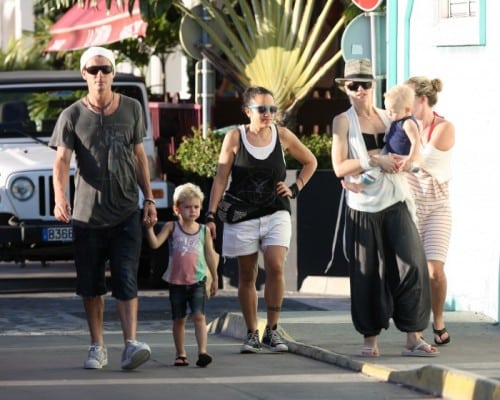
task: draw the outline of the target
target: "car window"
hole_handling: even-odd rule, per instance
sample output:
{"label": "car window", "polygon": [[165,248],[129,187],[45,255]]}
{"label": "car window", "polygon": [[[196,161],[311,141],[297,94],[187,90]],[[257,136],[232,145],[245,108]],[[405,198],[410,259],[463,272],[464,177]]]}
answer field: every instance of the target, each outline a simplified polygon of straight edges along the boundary
{"label": "car window", "polygon": [[[0,139],[22,137],[28,134],[39,137],[47,137],[51,135],[57,119],[61,112],[75,101],[85,96],[87,91],[83,85],[73,86],[69,85],[62,87],[30,87],[4,88],[0,90]],[[133,85],[128,86],[118,86],[113,88],[117,93],[121,93],[139,100],[144,110],[146,106],[140,89]]]}

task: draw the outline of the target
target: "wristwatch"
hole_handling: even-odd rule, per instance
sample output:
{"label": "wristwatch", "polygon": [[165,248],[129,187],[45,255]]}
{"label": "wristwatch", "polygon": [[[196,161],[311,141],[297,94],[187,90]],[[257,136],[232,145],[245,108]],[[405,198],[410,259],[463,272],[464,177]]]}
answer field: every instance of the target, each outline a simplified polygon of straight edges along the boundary
{"label": "wristwatch", "polygon": [[206,223],[213,222],[215,223],[216,217],[216,213],[212,211],[208,211],[205,215],[205,217]]}
{"label": "wristwatch", "polygon": [[143,205],[147,204],[145,203],[150,203],[156,206],[156,203],[154,199],[150,198],[145,198],[143,201]]}

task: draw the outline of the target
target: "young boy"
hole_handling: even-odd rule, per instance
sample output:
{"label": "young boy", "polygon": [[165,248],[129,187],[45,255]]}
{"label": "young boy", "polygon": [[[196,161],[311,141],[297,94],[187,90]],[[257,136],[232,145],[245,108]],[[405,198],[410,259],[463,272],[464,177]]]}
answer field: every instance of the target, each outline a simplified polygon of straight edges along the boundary
{"label": "young boy", "polygon": [[169,283],[169,297],[171,305],[173,324],[173,334],[176,352],[175,366],[189,366],[184,343],[184,335],[187,316],[187,305],[189,305],[194,326],[198,349],[198,358],[196,365],[200,367],[205,367],[212,362],[212,357],[207,351],[207,334],[205,312],[206,289],[205,285],[207,274],[211,274],[210,295],[215,295],[218,287],[217,267],[219,257],[214,248],[210,230],[195,221],[200,215],[204,194],[198,186],[190,183],[186,183],[177,187],[174,192],[173,199],[174,203],[173,210],[178,217],[178,221],[168,221],[156,236],[152,225],[147,227],[147,236],[150,246],[155,249],[159,247],[168,239],[170,252],[168,269],[162,278]]}
{"label": "young boy", "polygon": [[[418,172],[418,166],[421,144],[418,123],[412,114],[415,92],[407,85],[396,85],[384,94],[384,99],[385,107],[392,122],[384,138],[385,144],[380,154],[386,154],[390,153],[405,156],[402,161],[399,167],[400,171]],[[380,168],[376,167],[362,173],[359,178],[359,182],[348,182],[342,181],[343,188],[356,192],[362,191],[365,186],[371,184],[377,179],[381,172]]]}

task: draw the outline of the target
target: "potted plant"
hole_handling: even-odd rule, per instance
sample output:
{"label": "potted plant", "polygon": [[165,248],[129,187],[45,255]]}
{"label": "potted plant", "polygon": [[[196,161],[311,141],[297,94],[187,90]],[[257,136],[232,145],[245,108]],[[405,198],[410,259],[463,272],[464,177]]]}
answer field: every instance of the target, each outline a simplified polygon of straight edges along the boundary
{"label": "potted plant", "polygon": [[[193,135],[183,137],[181,142],[177,149],[175,156],[171,156],[171,161],[176,162],[185,174],[187,178],[212,178],[216,175],[217,162],[224,135],[228,128],[218,130],[209,130],[205,140],[202,136],[201,130],[197,129],[193,129]],[[300,137],[300,140],[311,150],[318,160],[318,170],[331,170],[331,151],[332,137],[326,134],[312,134]],[[300,164],[294,159],[285,153],[285,158],[288,169],[296,169],[300,168]]]}

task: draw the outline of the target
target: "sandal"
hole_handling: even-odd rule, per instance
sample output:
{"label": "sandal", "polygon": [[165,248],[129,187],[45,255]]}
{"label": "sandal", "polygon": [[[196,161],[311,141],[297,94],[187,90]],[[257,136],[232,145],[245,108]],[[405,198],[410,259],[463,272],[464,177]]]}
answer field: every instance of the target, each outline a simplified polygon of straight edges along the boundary
{"label": "sandal", "polygon": [[402,351],[401,356],[421,357],[434,357],[438,355],[439,351],[424,341],[423,341],[410,348],[406,348],[406,349]]}
{"label": "sandal", "polygon": [[379,357],[380,355],[380,353],[378,347],[365,346],[361,349],[360,356],[363,357],[369,357],[367,358],[374,357]]}
{"label": "sandal", "polygon": [[212,362],[212,356],[207,353],[200,353],[197,360],[196,365],[200,367],[205,367]]}
{"label": "sandal", "polygon": [[[434,328],[434,325],[432,325],[434,335],[434,341],[436,345],[443,345],[448,344],[451,340],[451,338],[445,326],[444,328],[438,330]],[[442,339],[442,337],[445,333],[449,335],[448,336],[446,339]],[[440,341],[438,341],[437,342],[436,337],[438,337]]]}
{"label": "sandal", "polygon": [[189,364],[189,363],[186,356],[177,356],[174,363],[174,366],[180,366],[178,367],[188,366]]}

